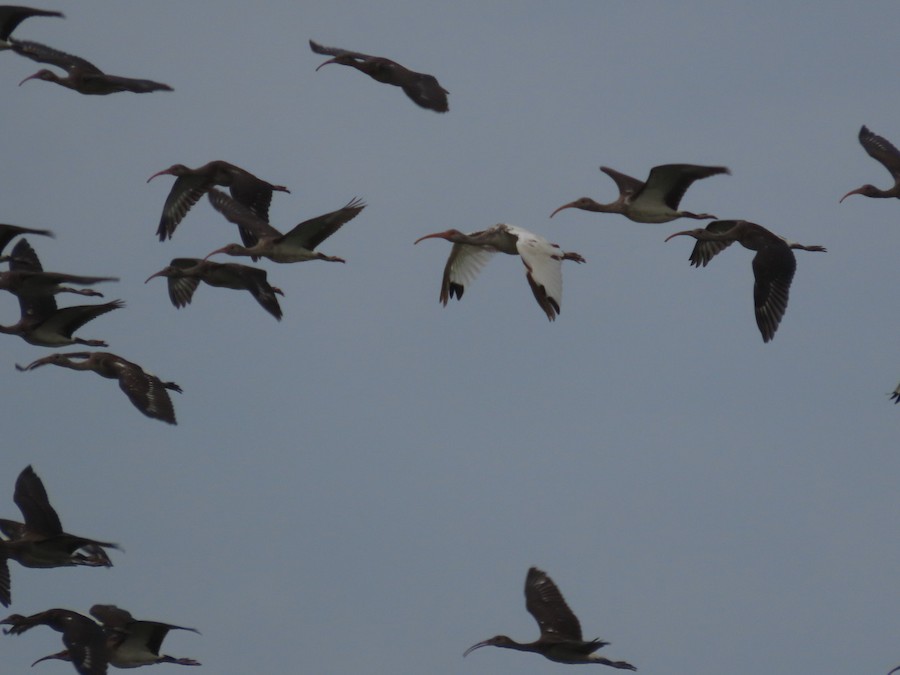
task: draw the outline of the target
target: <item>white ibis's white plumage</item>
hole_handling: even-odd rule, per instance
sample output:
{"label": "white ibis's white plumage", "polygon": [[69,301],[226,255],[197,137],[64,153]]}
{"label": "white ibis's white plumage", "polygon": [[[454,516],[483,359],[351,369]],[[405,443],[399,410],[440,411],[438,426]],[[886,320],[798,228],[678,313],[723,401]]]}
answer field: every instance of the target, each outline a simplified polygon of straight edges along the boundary
{"label": "white ibis's white plumage", "polygon": [[526,268],[526,277],[538,303],[552,322],[560,312],[562,292],[562,278],[561,265],[563,260],[572,260],[579,263],[586,261],[579,253],[561,251],[559,246],[527,230],[507,224],[498,224],[489,229],[468,234],[453,229],[423,236],[414,243],[430,238],[442,238],[454,244],[444,270],[440,298],[445,307],[451,297],[461,298],[466,288],[475,278],[494,253],[499,252],[519,256]]}

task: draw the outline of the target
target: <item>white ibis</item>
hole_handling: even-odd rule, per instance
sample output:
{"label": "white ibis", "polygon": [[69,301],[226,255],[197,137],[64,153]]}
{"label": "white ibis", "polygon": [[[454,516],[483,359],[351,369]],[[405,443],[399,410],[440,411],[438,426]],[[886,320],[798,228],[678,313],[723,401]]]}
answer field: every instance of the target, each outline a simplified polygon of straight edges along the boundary
{"label": "white ibis", "polygon": [[568,606],[556,585],[545,572],[532,566],[527,573],[525,585],[526,609],[536,620],[540,629],[540,637],[532,643],[519,643],[504,635],[499,635],[476,644],[465,651],[464,656],[483,646],[493,646],[537,653],[554,662],[569,664],[599,664],[621,669],[635,671],[636,667],[626,661],[614,661],[594,653],[610,643],[597,639],[587,641],[583,639],[580,621]]}
{"label": "white ibis", "polygon": [[176,383],[164,381],[148,372],[138,365],[112,353],[96,352],[73,352],[62,354],[58,353],[38,359],[25,366],[15,365],[20,372],[30,371],[48,364],[81,371],[92,371],[105,378],[118,380],[120,388],[138,410],[148,417],[176,425],[174,409],[167,389],[182,393],[181,389]]}
{"label": "white ibis", "polygon": [[[55,235],[50,230],[29,228],[8,224],[0,224],[0,254],[13,238],[25,234],[34,234],[43,236],[54,237]],[[8,260],[9,256],[4,256],[2,260]]]}
{"label": "white ibis", "polygon": [[269,183],[241,168],[221,160],[214,160],[200,167],[193,169],[181,164],[176,164],[147,178],[148,183],[154,178],[161,175],[171,175],[177,177],[165,202],[157,233],[161,242],[172,237],[175,229],[192,206],[210,189],[216,185],[230,188],[231,196],[263,220],[267,221],[273,191],[290,192],[286,187]]}
{"label": "white ibis", "polygon": [[454,229],[427,235],[416,240],[415,244],[430,238],[442,238],[454,244],[444,270],[440,295],[440,301],[445,307],[452,296],[461,299],[467,285],[471,283],[493,254],[498,252],[519,256],[525,266],[527,280],[539,305],[552,322],[560,312],[562,289],[561,262],[568,259],[582,264],[586,260],[578,253],[562,251],[557,244],[552,244],[542,237],[519,227],[500,223],[486,230],[466,234]]}
{"label": "white ibis", "polygon": [[652,167],[646,183],[605,166],[599,168],[616,182],[620,194],[616,201],[608,204],[601,204],[590,198],[584,197],[557,208],[550,217],[564,209],[573,208],[595,212],[621,214],[633,221],[644,223],[665,223],[679,218],[714,219],[713,215],[703,213],[699,214],[678,210],[681,199],[691,184],[697,180],[720,174],[730,174],[729,168],[721,166],[706,166],[686,164],[670,164]]}
{"label": "white ibis", "polygon": [[78,289],[62,286],[63,283],[72,283],[80,285],[88,285],[108,281],[119,281],[116,277],[83,276],[43,271],[36,254],[26,239],[21,239],[13,249],[9,258],[12,269],[8,272],[0,272],[0,290],[5,290],[20,298],[24,297],[30,299],[61,293],[69,293],[89,296],[102,297],[102,293],[89,289]]}
{"label": "white ibis", "polygon": [[675,233],[667,237],[666,241],[681,235],[691,236],[697,240],[690,257],[691,266],[706,266],[713,257],[734,242],[756,252],[752,262],[755,281],[754,286],[754,301],[756,321],[764,341],[769,342],[773,337],[786,310],[790,286],[796,269],[796,261],[792,249],[820,252],[826,252],[825,248],[817,245],[807,246],[788,241],[757,224],[742,220],[713,221],[704,229],[697,229]]}
{"label": "white ibis", "polygon": [[[134,619],[131,613],[114,605],[104,605],[96,604],[90,610],[90,614],[103,624],[107,638],[106,646],[109,665],[119,668],[131,668],[162,663],[168,663],[189,666],[198,666],[202,663],[190,658],[178,658],[159,653],[162,643],[170,630],[184,630],[199,633],[196,629],[159,622]],[[69,650],[39,658],[31,666],[43,661],[54,659],[66,661],[73,661],[72,655]]]}
{"label": "white ibis", "polygon": [[64,78],[47,69],[43,69],[20,81],[20,86],[29,80],[36,79],[52,82],[86,95],[106,95],[119,92],[148,93],[156,91],[173,91],[169,85],[150,80],[130,78],[112,75],[105,73],[92,63],[80,57],[74,56],[39,43],[18,40],[10,43],[10,47],[15,53],[35,61],[60,67],[68,72]]}
{"label": "white ibis", "polygon": [[45,10],[21,6],[9,5],[0,6],[0,50],[10,48],[10,35],[22,21],[33,16],[56,17],[65,17],[61,12]]}
{"label": "white ibis", "polygon": [[90,618],[70,610],[54,608],[29,616],[14,614],[2,620],[0,624],[11,626],[3,631],[8,634],[19,635],[38,625],[44,625],[62,634],[62,640],[79,675],[106,675],[109,660],[107,643],[109,638],[107,631]]}
{"label": "white ibis", "polygon": [[150,276],[145,283],[156,277],[168,277],[168,294],[173,305],[178,309],[190,303],[194,293],[201,281],[211,286],[239,290],[248,290],[260,305],[278,320],[282,319],[282,311],[275,294],[283,295],[281,289],[271,286],[267,280],[267,271],[236,263],[217,263],[213,261],[193,258],[174,258],[167,267]]}
{"label": "white ibis", "polygon": [[315,250],[318,245],[359,214],[367,205],[356,197],[340,209],[300,223],[284,235],[243,205],[218,190],[210,189],[208,195],[210,203],[231,222],[238,225],[246,245],[231,244],[210,253],[205,258],[221,253],[233,256],[265,257],[277,263],[288,263],[318,260],[345,263],[344,259],[334,256],[329,256]]}
{"label": "white ibis", "polygon": [[864,124],[860,130],[858,137],[860,143],[868,154],[883,165],[888,171],[894,181],[894,185],[885,191],[870,184],[866,184],[849,192],[841,198],[840,203],[849,196],[857,194],[872,198],[900,198],[900,151],[892,144],[884,138],[871,132]]}
{"label": "white ibis", "polygon": [[112,563],[104,549],[109,548],[119,549],[118,545],[73,535],[64,532],[58,515],[50,503],[44,485],[30,465],[21,471],[16,481],[13,499],[23,515],[24,523],[0,519],[0,528],[9,539],[0,540],[0,603],[8,607],[11,601],[11,586],[7,560],[13,559],[26,568],[50,568],[81,565],[96,567],[111,567]]}
{"label": "white ibis", "polygon": [[442,87],[434,76],[413,71],[389,59],[322,45],[310,40],[308,41],[313,52],[335,57],[324,62],[317,67],[317,71],[325,65],[332,63],[353,67],[379,82],[401,87],[408,97],[421,107],[441,113],[449,110],[447,95],[450,93]]}

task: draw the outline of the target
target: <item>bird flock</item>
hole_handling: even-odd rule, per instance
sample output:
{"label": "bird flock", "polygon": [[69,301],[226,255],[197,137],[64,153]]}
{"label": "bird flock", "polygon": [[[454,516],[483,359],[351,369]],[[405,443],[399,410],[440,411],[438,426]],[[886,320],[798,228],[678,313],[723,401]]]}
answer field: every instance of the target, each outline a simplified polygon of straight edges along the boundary
{"label": "bird flock", "polygon": [[[177,309],[189,305],[201,281],[212,287],[248,291],[267,313],[281,321],[283,291],[269,283],[267,270],[243,264],[215,262],[209,258],[220,254],[284,264],[314,260],[345,263],[345,259],[320,252],[317,247],[365,210],[365,201],[355,196],[341,208],[303,221],[283,233],[269,223],[269,209],[274,192],[291,193],[287,187],[270,183],[227,161],[216,160],[194,169],[177,163],[148,177],[174,176],[156,231],[160,242],[169,241],[194,205],[205,195],[214,209],[237,227],[242,243],[225,244],[202,257],[177,257],[145,280],[165,277],[169,299]],[[685,193],[695,181],[732,173],[726,166],[667,164],[653,167],[645,182],[604,166],[599,169],[615,182],[619,198],[605,205],[585,196],[554,209],[550,218],[567,209],[622,215],[633,222],[660,224],[683,218],[710,221],[706,227],[674,232],[665,241],[685,235],[696,240],[689,257],[690,266],[703,267],[734,242],[756,253],[752,259],[754,316],[764,343],[772,341],[785,315],[797,263],[793,251],[827,252],[824,246],[794,243],[758,224],[740,219],[721,220],[711,214],[679,210]],[[26,236],[54,237],[49,230],[0,223],[0,262],[9,263],[8,271],[0,272],[0,288],[18,297],[20,320],[0,329],[39,347],[108,347],[104,340],[75,335],[85,324],[125,305],[122,299],[58,308],[57,294],[103,297],[93,285],[118,281],[118,277],[46,272]],[[81,675],[105,674],[108,665],[125,668],[161,663],[197,666],[197,660],[160,655],[160,645],[170,630],[197,630],[160,622],[135,620],[130,613],[113,605],[93,605],[88,616],[57,607],[28,616],[13,614],[0,622],[7,634],[17,635],[41,624],[61,633],[65,650],[35,660],[68,660]],[[437,237],[453,244],[441,280],[439,299],[445,307],[453,297],[459,300],[495,252],[521,257],[534,299],[551,322],[559,316],[562,303],[562,261],[585,263],[587,259],[522,228],[504,223],[467,234],[454,229],[423,235],[414,244]],[[32,569],[69,566],[106,567],[113,565],[106,549],[119,550],[118,544],[66,534],[38,476],[29,465],[18,474],[13,499],[25,521],[0,520],[0,603],[9,607],[13,596],[8,560]],[[463,656],[486,645],[539,653],[551,661],[569,664],[591,663],[635,671],[632,663],[605,658],[596,653],[608,642],[583,639],[581,625],[548,574],[532,566],[525,579],[526,608],[539,625],[539,639],[521,644],[502,634],[475,644]],[[11,37],[21,22],[30,17],[63,17],[60,12],[10,5],[0,7],[0,49],[65,70],[65,77],[45,68],[20,81],[44,80],[87,95],[173,91],[166,83],[107,74],[89,61],[38,43]],[[177,417],[169,392],[182,393],[178,384],[161,379],[121,356],[106,351],[81,351],[46,355],[16,369],[26,373],[47,365],[92,372],[116,381],[129,400],[143,415],[174,425]],[[449,110],[448,93],[433,75],[415,72],[388,59],[310,42],[312,52],[331,57],[315,69],[331,64],[350,66],[379,82],[400,87],[417,106],[443,114]],[[847,193],[840,201],[857,194],[873,198],[900,198],[900,151],[863,125],[858,138],[865,151],[888,170],[895,184],[884,190],[868,184]],[[890,397],[900,404],[900,384]],[[8,256],[3,251],[17,238]]]}

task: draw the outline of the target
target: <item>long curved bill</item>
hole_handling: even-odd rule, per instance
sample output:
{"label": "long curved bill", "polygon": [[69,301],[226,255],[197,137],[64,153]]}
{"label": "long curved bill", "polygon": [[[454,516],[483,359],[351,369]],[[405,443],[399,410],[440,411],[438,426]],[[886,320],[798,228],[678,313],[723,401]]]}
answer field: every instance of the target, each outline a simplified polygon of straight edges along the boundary
{"label": "long curved bill", "polygon": [[479,648],[490,645],[490,640],[486,640],[478,643],[470,647],[464,652],[463,657],[465,657],[473,651]]}
{"label": "long curved bill", "polygon": [[575,206],[575,202],[570,202],[558,208],[550,214],[550,218],[551,218],[557,213],[562,210],[569,208],[571,208]]}
{"label": "long curved bill", "polygon": [[841,203],[848,197],[855,194],[861,194],[863,189],[859,188],[854,190],[853,190],[844,195],[839,201],[839,203]]}

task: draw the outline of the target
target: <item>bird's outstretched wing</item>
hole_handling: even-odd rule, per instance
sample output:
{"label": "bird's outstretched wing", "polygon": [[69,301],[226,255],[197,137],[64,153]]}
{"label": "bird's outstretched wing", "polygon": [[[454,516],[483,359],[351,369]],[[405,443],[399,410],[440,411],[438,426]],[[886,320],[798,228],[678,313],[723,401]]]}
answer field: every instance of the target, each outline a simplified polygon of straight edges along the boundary
{"label": "bird's outstretched wing", "polygon": [[872,132],[865,125],[861,127],[858,138],[860,143],[868,154],[884,166],[895,180],[900,180],[900,152],[894,145],[884,138]]}
{"label": "bird's outstretched wing", "polygon": [[535,619],[539,626],[542,636],[546,635],[569,640],[582,641],[582,632],[579,620],[568,606],[558,588],[546,573],[532,566],[527,573],[525,585],[526,609]]}

